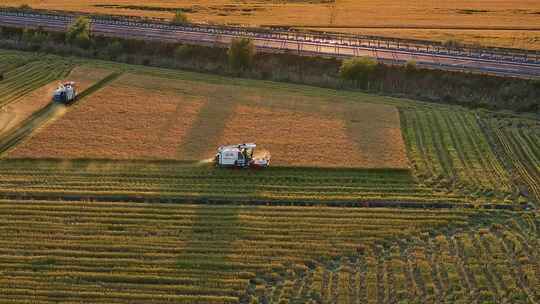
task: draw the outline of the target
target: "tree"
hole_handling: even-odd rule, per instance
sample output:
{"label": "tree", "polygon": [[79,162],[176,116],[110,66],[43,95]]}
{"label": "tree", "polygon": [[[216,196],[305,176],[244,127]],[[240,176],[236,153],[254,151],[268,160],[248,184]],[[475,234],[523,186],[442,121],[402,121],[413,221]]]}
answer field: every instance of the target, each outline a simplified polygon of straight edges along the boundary
{"label": "tree", "polygon": [[25,10],[26,11],[32,10],[32,7],[30,5],[26,4],[23,4],[19,6],[20,11],[21,10]]}
{"label": "tree", "polygon": [[242,70],[251,67],[256,51],[255,47],[251,39],[245,38],[239,38],[232,41],[227,53],[228,55],[229,63],[232,68],[236,70]]}
{"label": "tree", "polygon": [[24,29],[21,38],[23,41],[34,44],[40,45],[46,41],[48,40],[48,35],[40,26],[37,30],[31,29]]}
{"label": "tree", "polygon": [[417,69],[417,64],[415,60],[410,60],[405,64],[405,68],[407,72],[412,73],[416,71]]}
{"label": "tree", "polygon": [[456,39],[448,39],[444,41],[443,41],[442,45],[449,48],[459,48],[463,47],[463,46],[462,42]]}
{"label": "tree", "polygon": [[192,56],[195,50],[194,47],[193,47],[189,45],[179,45],[176,49],[175,47],[174,56],[176,60],[183,60]]}
{"label": "tree", "polygon": [[171,23],[174,24],[178,25],[185,24],[189,23],[189,20],[187,16],[183,11],[179,10],[178,9],[175,13],[175,14],[172,19]]}
{"label": "tree", "polygon": [[106,51],[108,55],[111,59],[115,59],[120,55],[123,53],[123,46],[121,42],[116,40],[117,41],[115,41],[111,43],[106,47]]}
{"label": "tree", "polygon": [[344,60],[341,66],[339,71],[340,77],[346,80],[353,81],[355,85],[365,87],[368,83],[369,75],[373,73],[377,67],[378,63],[375,59],[368,57],[357,57],[345,60]]}
{"label": "tree", "polygon": [[87,48],[91,45],[90,34],[90,21],[87,17],[81,16],[76,19],[74,23],[70,26],[66,34],[66,41],[67,43],[76,45],[83,48]]}

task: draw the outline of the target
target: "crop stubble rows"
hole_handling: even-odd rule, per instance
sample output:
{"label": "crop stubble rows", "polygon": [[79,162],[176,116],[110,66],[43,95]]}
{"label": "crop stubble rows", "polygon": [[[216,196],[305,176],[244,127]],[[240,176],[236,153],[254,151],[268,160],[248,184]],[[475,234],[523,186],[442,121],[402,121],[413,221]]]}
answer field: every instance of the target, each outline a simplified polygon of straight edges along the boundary
{"label": "crop stubble rows", "polygon": [[157,303],[171,301],[186,303],[237,303],[246,293],[250,280],[257,279],[261,282],[272,277],[278,279],[288,271],[307,271],[309,261],[324,256],[355,254],[357,247],[387,237],[397,237],[418,232],[426,228],[446,225],[450,222],[458,226],[465,223],[469,213],[437,211],[413,211],[396,214],[391,209],[371,209],[308,207],[244,207],[168,204],[157,204],[7,201],[1,201],[0,263],[2,267],[0,289],[4,299],[24,299],[30,296],[38,302],[65,298],[112,303],[129,301]]}

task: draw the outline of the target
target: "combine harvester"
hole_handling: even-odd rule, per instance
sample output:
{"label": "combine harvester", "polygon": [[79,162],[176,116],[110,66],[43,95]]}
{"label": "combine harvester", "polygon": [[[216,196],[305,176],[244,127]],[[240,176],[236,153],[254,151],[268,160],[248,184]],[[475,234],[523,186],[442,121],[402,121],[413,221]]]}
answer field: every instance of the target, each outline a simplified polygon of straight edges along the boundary
{"label": "combine harvester", "polygon": [[59,86],[55,91],[53,97],[53,101],[58,103],[67,104],[65,105],[72,103],[77,97],[77,93],[75,85],[75,82],[66,82],[64,83],[59,85]]}
{"label": "combine harvester", "polygon": [[269,166],[270,162],[270,157],[269,153],[264,153],[264,155],[260,157],[254,157],[254,150],[256,147],[256,143],[246,143],[242,144],[222,146],[218,148],[218,152],[214,159],[214,164],[218,167],[247,168],[265,168]]}

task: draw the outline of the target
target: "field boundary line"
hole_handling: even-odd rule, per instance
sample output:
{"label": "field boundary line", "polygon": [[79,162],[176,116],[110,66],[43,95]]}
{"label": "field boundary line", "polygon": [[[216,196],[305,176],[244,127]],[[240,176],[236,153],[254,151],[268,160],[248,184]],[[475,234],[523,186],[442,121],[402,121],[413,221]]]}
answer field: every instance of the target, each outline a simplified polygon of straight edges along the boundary
{"label": "field boundary line", "polygon": [[0,200],[39,201],[64,201],[87,202],[115,202],[138,203],[171,203],[184,204],[203,205],[260,206],[320,206],[329,207],[382,208],[411,209],[429,209],[433,210],[446,209],[468,209],[521,211],[525,209],[520,206],[505,204],[485,204],[479,207],[471,203],[465,203],[417,202],[403,202],[390,200],[386,201],[312,201],[304,200],[294,201],[270,199],[250,198],[234,198],[228,199],[207,197],[203,196],[166,196],[154,195],[150,196],[142,195],[131,196],[123,195],[95,195],[73,194],[53,194],[11,193],[0,193]]}

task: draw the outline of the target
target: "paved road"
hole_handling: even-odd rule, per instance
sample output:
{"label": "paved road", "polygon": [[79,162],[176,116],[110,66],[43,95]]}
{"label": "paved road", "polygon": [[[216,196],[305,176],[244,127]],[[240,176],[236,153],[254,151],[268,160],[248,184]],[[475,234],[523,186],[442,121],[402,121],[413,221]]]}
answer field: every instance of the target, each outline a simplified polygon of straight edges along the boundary
{"label": "paved road", "polygon": [[[236,37],[248,37],[252,39],[259,50],[265,52],[297,52],[303,55],[317,55],[341,57],[362,56],[371,56],[387,63],[402,64],[410,60],[415,60],[419,66],[449,70],[461,70],[499,75],[527,78],[540,78],[540,63],[538,59],[517,61],[510,57],[491,55],[487,57],[458,52],[445,54],[430,52],[423,50],[400,49],[395,47],[367,46],[360,42],[356,43],[352,40],[345,41],[329,38],[313,36],[300,39],[293,34],[281,33],[271,34],[241,29],[228,28],[221,30],[210,27],[176,27],[160,24],[153,24],[134,22],[119,22],[104,20],[93,20],[92,25],[92,30],[94,34],[113,37],[134,38],[138,39],[189,43],[205,45],[226,46]],[[70,18],[63,16],[53,18],[36,14],[20,16],[1,13],[0,18],[0,25],[34,28],[40,26],[48,30],[65,31],[71,22]]]}

